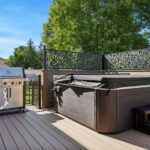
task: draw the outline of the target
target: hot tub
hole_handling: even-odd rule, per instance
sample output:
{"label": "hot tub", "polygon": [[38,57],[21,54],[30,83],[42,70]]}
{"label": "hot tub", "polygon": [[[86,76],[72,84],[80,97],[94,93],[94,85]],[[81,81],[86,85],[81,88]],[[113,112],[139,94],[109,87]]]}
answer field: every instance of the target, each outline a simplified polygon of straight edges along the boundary
{"label": "hot tub", "polygon": [[54,82],[55,92],[55,97],[57,104],[57,112],[66,116],[82,124],[99,132],[104,133],[115,133],[124,131],[129,129],[133,127],[134,123],[132,111],[133,108],[136,107],[150,104],[150,77],[146,76],[142,76],[120,75],[103,75],[95,76],[73,75],[69,78],[61,79]]}

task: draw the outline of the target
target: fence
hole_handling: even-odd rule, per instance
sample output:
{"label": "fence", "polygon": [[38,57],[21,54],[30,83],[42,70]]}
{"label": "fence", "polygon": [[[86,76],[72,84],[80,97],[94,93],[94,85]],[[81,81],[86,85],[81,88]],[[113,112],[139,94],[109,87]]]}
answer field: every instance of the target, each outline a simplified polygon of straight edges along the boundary
{"label": "fence", "polygon": [[37,106],[39,108],[41,108],[41,77],[40,75],[32,74],[26,74],[26,78],[28,79],[25,83],[25,98],[26,104],[29,104]]}
{"label": "fence", "polygon": [[100,53],[99,55],[90,53],[86,53],[70,52],[64,51],[52,50],[48,50],[47,48],[46,53],[46,64],[46,68],[51,69],[72,69],[89,70],[101,70],[102,68],[102,56]]}
{"label": "fence", "polygon": [[133,51],[119,52],[121,53],[106,54],[105,57],[105,66],[106,70],[133,70],[137,69],[135,70],[144,69],[150,69],[150,48],[146,49]]}
{"label": "fence", "polygon": [[110,54],[106,54],[102,55],[102,54],[83,53],[71,52],[62,51],[52,50],[44,48],[44,54],[43,58],[44,68],[47,69],[70,69],[89,70],[131,70],[146,69],[150,69],[150,48],[141,50],[129,51],[122,52]]}

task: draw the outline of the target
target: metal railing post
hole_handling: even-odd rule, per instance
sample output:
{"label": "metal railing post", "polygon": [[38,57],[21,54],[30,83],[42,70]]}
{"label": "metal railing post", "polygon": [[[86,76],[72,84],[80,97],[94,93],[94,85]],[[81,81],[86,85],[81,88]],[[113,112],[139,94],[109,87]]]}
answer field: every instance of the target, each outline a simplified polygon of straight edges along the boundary
{"label": "metal railing post", "polygon": [[102,70],[105,70],[105,56],[102,52]]}
{"label": "metal railing post", "polygon": [[46,51],[46,47],[47,46],[43,45],[43,67],[45,71],[47,68],[46,60],[47,56],[45,55],[47,55]]}

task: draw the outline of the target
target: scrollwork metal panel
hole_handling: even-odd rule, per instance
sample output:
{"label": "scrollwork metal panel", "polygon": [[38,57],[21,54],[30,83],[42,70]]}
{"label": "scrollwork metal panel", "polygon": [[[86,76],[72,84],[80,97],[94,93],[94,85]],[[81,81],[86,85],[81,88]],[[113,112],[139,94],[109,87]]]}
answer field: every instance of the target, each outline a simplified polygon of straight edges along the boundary
{"label": "scrollwork metal panel", "polygon": [[83,53],[82,53],[63,51],[51,50],[47,50],[46,61],[47,69],[72,69],[91,70],[102,70],[102,66],[104,70],[132,70],[137,69],[135,70],[142,69],[150,69],[150,48],[146,49],[133,51],[128,51],[110,54],[105,54],[103,58],[101,54]]}
{"label": "scrollwork metal panel", "polygon": [[50,69],[74,69],[91,70],[101,70],[102,68],[102,55],[93,54],[89,53],[83,53],[71,52],[63,51],[51,50],[47,50],[47,55],[46,60],[47,68]]}
{"label": "scrollwork metal panel", "polygon": [[126,70],[143,69],[149,69],[150,67],[150,48],[141,50],[134,51],[130,51],[117,53],[109,54],[105,55],[105,68],[107,68],[107,70]]}

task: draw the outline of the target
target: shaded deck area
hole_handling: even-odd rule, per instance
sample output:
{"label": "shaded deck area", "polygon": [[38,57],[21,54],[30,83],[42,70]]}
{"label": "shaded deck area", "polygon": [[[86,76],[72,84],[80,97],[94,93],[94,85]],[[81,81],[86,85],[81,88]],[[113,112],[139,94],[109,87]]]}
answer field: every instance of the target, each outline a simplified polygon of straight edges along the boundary
{"label": "shaded deck area", "polygon": [[130,130],[119,134],[111,135],[106,135],[98,133],[79,124],[63,116],[54,113],[54,112],[46,110],[39,110],[34,107],[28,107],[28,111],[24,113],[11,114],[7,115],[0,115],[0,150],[58,150],[87,150],[85,149],[92,150],[137,150],[150,149],[150,136],[136,131],[134,130]]}

